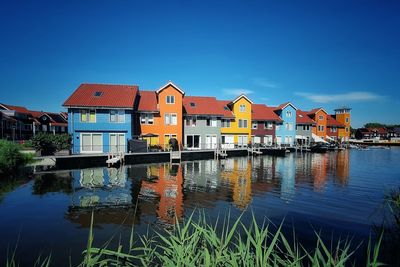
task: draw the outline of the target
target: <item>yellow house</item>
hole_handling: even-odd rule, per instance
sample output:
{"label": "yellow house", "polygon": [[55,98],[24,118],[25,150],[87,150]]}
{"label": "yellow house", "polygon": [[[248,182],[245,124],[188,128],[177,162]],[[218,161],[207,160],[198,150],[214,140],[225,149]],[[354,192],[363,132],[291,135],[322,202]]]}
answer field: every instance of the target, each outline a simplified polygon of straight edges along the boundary
{"label": "yellow house", "polygon": [[248,145],[251,139],[251,131],[252,113],[251,109],[253,102],[249,98],[242,94],[232,101],[218,101],[223,105],[225,110],[228,110],[232,112],[233,116],[232,118],[223,118],[221,122],[221,144],[222,148],[226,148],[243,147]]}

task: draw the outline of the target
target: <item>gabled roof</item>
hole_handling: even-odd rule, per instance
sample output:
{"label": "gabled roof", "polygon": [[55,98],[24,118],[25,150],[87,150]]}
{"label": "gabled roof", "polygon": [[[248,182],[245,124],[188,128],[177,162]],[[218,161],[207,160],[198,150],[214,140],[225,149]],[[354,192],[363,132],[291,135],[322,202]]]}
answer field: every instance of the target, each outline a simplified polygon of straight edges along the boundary
{"label": "gabled roof", "polygon": [[28,109],[25,107],[21,106],[17,106],[4,104],[0,104],[0,106],[7,110],[13,110],[19,113],[29,114],[30,113]]}
{"label": "gabled roof", "polygon": [[170,80],[168,83],[157,90],[156,93],[158,94],[163,90],[169,86],[171,86],[175,88],[177,90],[183,95],[185,94],[185,92],[173,83]]}
{"label": "gabled roof", "polygon": [[221,100],[217,100],[217,103],[220,109],[222,110],[223,114],[223,118],[235,118],[235,117],[232,111],[229,107],[228,104],[232,102],[231,101]]}
{"label": "gabled roof", "polygon": [[242,94],[240,95],[232,101],[230,102],[233,104],[242,98],[244,98],[252,104],[253,104],[253,101],[249,99],[246,95]]}
{"label": "gabled roof", "polygon": [[345,127],[345,126],[337,121],[332,115],[328,115],[327,118],[327,126],[330,127]]}
{"label": "gabled roof", "polygon": [[155,91],[139,91],[139,102],[138,111],[141,112],[159,112],[157,102],[157,96]]}
{"label": "gabled roof", "polygon": [[308,115],[314,115],[321,110],[327,114],[329,113],[324,109],[321,107],[319,108],[315,108],[307,112]]}
{"label": "gabled roof", "polygon": [[133,109],[135,101],[136,96],[138,91],[138,86],[122,85],[98,84],[81,84],[69,98],[64,102],[63,106],[72,107],[103,107],[124,108]]}
{"label": "gabled roof", "polygon": [[299,109],[292,104],[293,103],[287,102],[285,103],[284,103],[274,108],[275,111],[279,110],[283,110],[284,109],[288,106],[290,105],[291,106],[296,110]]}
{"label": "gabled roof", "polygon": [[185,111],[188,115],[208,115],[223,116],[224,114],[224,109],[218,103],[215,97],[192,96],[185,96],[183,99],[183,104]]}
{"label": "gabled roof", "polygon": [[296,124],[315,124],[315,121],[310,118],[306,112],[298,109],[297,111],[296,109]]}
{"label": "gabled roof", "polygon": [[282,121],[280,117],[274,112],[274,108],[272,107],[267,107],[266,105],[262,104],[253,104],[252,107],[252,120],[255,121]]}
{"label": "gabled roof", "polygon": [[379,127],[375,128],[368,128],[366,129],[370,132],[373,132],[381,134],[387,134],[388,132],[386,128],[384,127]]}

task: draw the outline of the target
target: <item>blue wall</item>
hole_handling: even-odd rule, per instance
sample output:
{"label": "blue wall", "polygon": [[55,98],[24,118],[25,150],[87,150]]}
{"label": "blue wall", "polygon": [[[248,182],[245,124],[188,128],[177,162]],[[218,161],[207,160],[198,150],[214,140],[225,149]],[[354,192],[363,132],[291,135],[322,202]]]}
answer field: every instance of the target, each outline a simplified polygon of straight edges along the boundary
{"label": "blue wall", "polygon": [[[293,106],[289,104],[289,105],[284,108],[284,109],[277,112],[277,113],[281,118],[284,121],[280,124],[276,124],[280,126],[278,131],[276,128],[276,136],[281,136],[282,144],[287,144],[285,140],[285,136],[286,137],[292,136],[292,141],[289,145],[294,145],[295,143],[296,129],[296,110]],[[292,130],[287,130],[286,127],[286,123],[291,123],[292,125]],[[287,117],[287,111],[291,111],[291,117]]]}
{"label": "blue wall", "polygon": [[132,139],[133,127],[132,123],[133,119],[133,110],[125,110],[125,122],[122,123],[110,122],[110,109],[96,109],[96,122],[93,123],[89,122],[80,122],[80,109],[74,108],[68,108],[68,133],[72,135],[73,139],[73,148],[72,153],[76,154],[80,154],[80,133],[103,133],[103,152],[105,153],[109,152],[109,133],[125,133],[126,140],[126,144],[128,144],[127,140]]}

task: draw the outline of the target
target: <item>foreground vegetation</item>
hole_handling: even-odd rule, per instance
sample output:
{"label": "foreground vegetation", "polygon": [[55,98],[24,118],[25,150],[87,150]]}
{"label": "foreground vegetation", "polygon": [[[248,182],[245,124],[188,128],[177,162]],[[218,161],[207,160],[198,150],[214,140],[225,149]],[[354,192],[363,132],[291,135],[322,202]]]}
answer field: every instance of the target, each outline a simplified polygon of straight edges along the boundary
{"label": "foreground vegetation", "polygon": [[18,167],[23,166],[28,163],[32,162],[34,155],[32,154],[21,153],[21,149],[20,145],[13,142],[4,140],[0,140],[0,173],[11,173],[17,171]]}
{"label": "foreground vegetation", "polygon": [[[361,266],[352,260],[355,250],[351,250],[351,242],[347,240],[339,240],[336,245],[324,243],[319,234],[315,231],[316,241],[315,247],[311,250],[305,248],[294,238],[289,241],[282,231],[282,225],[275,227],[270,223],[257,224],[254,216],[250,225],[244,225],[240,217],[230,225],[229,216],[221,222],[217,221],[212,224],[207,221],[204,213],[200,213],[197,219],[193,219],[193,214],[188,220],[181,224],[177,221],[172,229],[161,232],[157,232],[153,235],[148,234],[135,237],[133,225],[132,227],[128,245],[125,249],[120,241],[116,249],[109,248],[112,238],[101,247],[94,246],[94,234],[93,230],[94,218],[92,213],[90,230],[86,250],[83,251],[83,261],[78,265],[82,267],[103,266],[214,266]],[[380,238],[373,247],[369,240],[366,253],[365,266],[382,266],[378,259],[381,242]],[[33,266],[51,266],[51,256],[46,257],[39,257]],[[7,261],[6,267],[18,266],[14,252]]]}

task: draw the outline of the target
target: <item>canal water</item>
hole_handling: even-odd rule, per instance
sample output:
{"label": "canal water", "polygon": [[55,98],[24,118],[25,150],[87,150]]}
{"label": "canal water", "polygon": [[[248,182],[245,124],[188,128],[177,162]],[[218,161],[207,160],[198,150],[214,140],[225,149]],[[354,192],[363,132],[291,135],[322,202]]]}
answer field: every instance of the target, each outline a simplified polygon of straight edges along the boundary
{"label": "canal water", "polygon": [[[145,233],[149,228],[158,229],[170,228],[175,222],[175,218],[182,220],[197,210],[202,210],[211,221],[230,213],[232,221],[244,212],[243,221],[249,223],[253,214],[258,221],[269,220],[274,224],[279,224],[283,221],[284,231],[290,235],[294,228],[297,237],[307,248],[315,245],[315,231],[320,232],[326,240],[350,238],[355,246],[361,242],[368,242],[368,237],[376,238],[376,231],[383,224],[391,224],[384,198],[392,189],[400,187],[400,149],[372,149],[367,151],[351,150],[321,154],[291,154],[284,158],[268,156],[229,158],[221,161],[207,160],[184,162],[176,166],[166,163],[124,166],[118,169],[94,168],[22,175],[17,179],[3,178],[0,182],[0,261],[3,265],[6,257],[17,245],[17,256],[22,266],[32,264],[40,254],[45,255],[52,254],[54,266],[77,265],[82,259],[81,254],[86,245],[91,215],[94,207],[94,225],[95,245],[100,246],[114,236],[115,241],[128,239],[133,222],[137,233]],[[364,257],[359,252],[356,257]]]}

